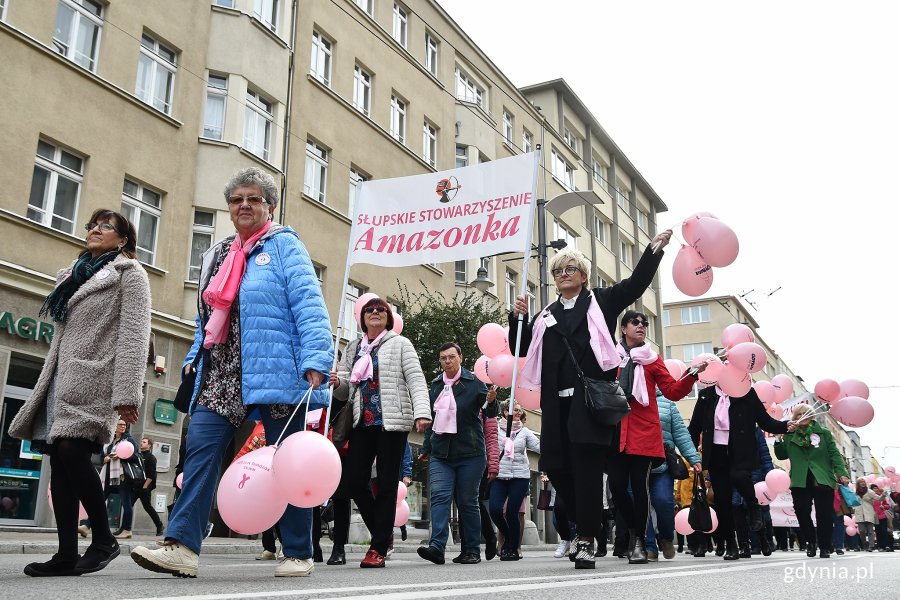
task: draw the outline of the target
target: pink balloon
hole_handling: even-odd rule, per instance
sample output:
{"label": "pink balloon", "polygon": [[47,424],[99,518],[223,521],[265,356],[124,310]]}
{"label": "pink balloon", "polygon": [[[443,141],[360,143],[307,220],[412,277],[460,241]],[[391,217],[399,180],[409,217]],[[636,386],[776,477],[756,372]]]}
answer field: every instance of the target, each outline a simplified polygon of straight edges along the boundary
{"label": "pink balloon", "polygon": [[784,411],[780,404],[776,402],[772,402],[766,409],[767,414],[773,418],[773,419],[780,420],[784,417]]}
{"label": "pink balloon", "polygon": [[701,362],[707,361],[707,367],[698,376],[699,383],[703,385],[712,385],[716,383],[725,366],[719,358],[710,353],[702,353],[694,358],[691,362],[691,366],[695,366]]}
{"label": "pink balloon", "polygon": [[767,488],[775,495],[789,490],[791,484],[789,475],[786,472],[779,469],[773,469],[766,474],[765,481]]}
{"label": "pink balloon", "polygon": [[486,355],[482,355],[475,362],[473,370],[477,378],[486,384],[490,385],[493,384],[487,373],[488,364],[490,360]]}
{"label": "pink balloon", "polygon": [[[80,501],[79,503],[79,520],[83,520],[88,518],[87,513]],[[47,495],[48,499],[48,503],[52,512],[54,510],[53,506],[50,483],[48,483]]]}
{"label": "pink balloon", "polygon": [[488,375],[495,385],[502,387],[510,387],[512,383],[512,376],[515,360],[510,354],[498,354],[492,358],[487,366]]}
{"label": "pink balloon", "polygon": [[178,489],[182,489],[183,481],[183,472],[179,473],[175,480],[175,485]]}
{"label": "pink balloon", "polygon": [[864,477],[864,481],[868,484],[870,485],[874,482],[876,481],[877,477],[875,474],[869,474]]}
{"label": "pink balloon", "polygon": [[841,397],[841,388],[839,383],[832,379],[823,379],[816,383],[814,390],[815,397],[819,400],[826,403],[831,404]]}
{"label": "pink balloon", "polygon": [[771,383],[776,391],[776,402],[780,403],[791,397],[793,390],[793,382],[789,376],[782,374],[778,374],[772,378]]}
{"label": "pink balloon", "polygon": [[10,510],[14,505],[12,498],[8,497],[3,497],[0,501],[0,506],[7,510]]}
{"label": "pink balloon", "polygon": [[680,379],[687,369],[687,368],[684,362],[678,359],[666,359],[664,363],[670,375],[676,380]]}
{"label": "pink balloon", "polygon": [[675,514],[675,530],[682,535],[689,535],[695,532],[689,523],[689,508],[684,508]]}
{"label": "pink balloon", "polygon": [[897,482],[893,484],[893,488],[895,492],[900,492],[900,482]]}
{"label": "pink balloon", "polygon": [[847,526],[845,529],[846,534],[849,536],[855,536],[858,534],[858,530],[857,526],[853,525],[855,526]]}
{"label": "pink balloon", "polygon": [[363,306],[369,301],[374,298],[378,298],[379,295],[369,292],[360,296],[356,301],[354,305],[354,314],[357,324],[361,324],[361,311]]}
{"label": "pink balloon", "polygon": [[540,409],[540,388],[534,389],[517,385],[515,392],[515,401],[524,408],[530,410],[536,410]]}
{"label": "pink balloon", "polygon": [[126,440],[123,440],[117,444],[114,450],[119,459],[125,460],[129,458],[133,455],[135,450],[134,445],[130,442]]}
{"label": "pink balloon", "polygon": [[713,281],[713,271],[709,264],[691,247],[683,245],[676,256],[673,266],[673,279],[677,288],[686,295],[694,297],[703,295],[711,288]]}
{"label": "pink balloon", "polygon": [[507,353],[512,354],[511,349],[509,345],[509,325],[503,327],[503,337],[505,341],[505,347],[504,352]]}
{"label": "pink balloon", "polygon": [[275,484],[273,461],[276,451],[275,447],[267,446],[250,452],[233,462],[222,476],[217,492],[217,503],[220,516],[229,528],[239,534],[250,535],[259,533],[275,525],[287,509],[287,502]]}
{"label": "pink balloon", "polygon": [[732,397],[741,397],[745,395],[750,391],[752,384],[752,380],[749,374],[736,367],[730,363],[726,363],[718,379],[718,386],[727,394]]}
{"label": "pink balloon", "polygon": [[846,528],[847,527],[855,527],[855,523],[853,519],[848,515],[843,516],[843,522]]}
{"label": "pink balloon", "polygon": [[864,382],[854,379],[849,379],[840,383],[841,397],[856,396],[867,400],[869,396],[869,388]]}
{"label": "pink balloon", "polygon": [[730,348],[727,353],[728,362],[737,368],[746,372],[753,373],[757,372],[763,369],[767,361],[767,356],[765,350],[759,345],[754,342],[742,342]]}
{"label": "pink balloon", "polygon": [[875,483],[879,488],[883,488],[887,486],[889,482],[888,478],[882,477],[878,477],[880,478],[877,478]]}
{"label": "pink balloon", "polygon": [[292,434],[283,440],[272,462],[272,467],[275,474],[275,485],[281,496],[290,504],[303,508],[311,508],[321,505],[333,495],[340,481],[341,473],[341,464],[339,455],[334,445],[324,436],[312,431],[302,431]]}
{"label": "pink balloon", "polygon": [[696,240],[696,227],[699,222],[700,218],[705,217],[716,219],[717,217],[711,213],[707,212],[696,212],[683,221],[682,226],[682,237],[689,245],[693,245]]}
{"label": "pink balloon", "polygon": [[775,401],[775,397],[776,393],[774,388],[769,381],[758,381],[753,384],[753,387],[757,394],[761,402],[765,406],[767,406]]}
{"label": "pink balloon", "polygon": [[839,402],[832,406],[830,410],[831,415],[841,423],[850,427],[861,427],[870,423],[874,417],[874,409],[867,399],[855,396],[849,396],[844,398]]}
{"label": "pink balloon", "polygon": [[394,526],[398,527],[403,525],[407,523],[409,519],[410,512],[410,508],[405,499],[397,504],[395,511]]}
{"label": "pink balloon", "polygon": [[726,327],[723,331],[721,335],[722,346],[729,349],[741,343],[748,342],[755,342],[755,336],[751,328],[741,323],[735,323]]}
{"label": "pink balloon", "polygon": [[714,532],[717,528],[719,523],[717,515],[715,509],[712,507],[710,507],[710,512],[711,516],[712,528],[708,531],[704,533],[710,533]]}
{"label": "pink balloon", "polygon": [[693,229],[694,241],[692,245],[702,258],[713,267],[726,267],[733,263],[739,252],[739,243],[735,232],[728,226],[716,218],[700,217]]}
{"label": "pink balloon", "polygon": [[402,333],[404,323],[402,316],[396,313],[393,313],[394,323],[392,331],[398,335]]}
{"label": "pink balloon", "polygon": [[405,500],[408,492],[407,487],[401,480],[398,484],[397,500],[397,504]]}
{"label": "pink balloon", "polygon": [[508,339],[504,333],[504,328],[500,325],[496,323],[485,323],[479,330],[477,334],[477,345],[484,355],[493,358],[509,351],[508,344]]}
{"label": "pink balloon", "polygon": [[768,488],[766,482],[762,481],[754,484],[755,494],[760,505],[765,506],[771,503],[777,494],[772,493]]}
{"label": "pink balloon", "polygon": [[894,476],[897,472],[895,467],[893,466],[887,466],[883,469],[885,473],[891,476]]}

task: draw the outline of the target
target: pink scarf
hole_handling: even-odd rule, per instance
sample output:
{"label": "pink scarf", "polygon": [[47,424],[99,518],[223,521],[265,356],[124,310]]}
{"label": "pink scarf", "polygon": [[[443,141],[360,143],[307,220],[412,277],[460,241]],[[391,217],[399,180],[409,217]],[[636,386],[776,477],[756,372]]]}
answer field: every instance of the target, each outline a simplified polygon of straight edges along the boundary
{"label": "pink scarf", "polygon": [[[522,422],[513,420],[511,435],[507,437],[504,443],[504,458],[512,461],[514,453],[514,449],[515,439],[522,428]],[[499,431],[503,431],[505,435],[507,425],[506,425],[505,420],[500,423]]]}
{"label": "pink scarf", "polygon": [[[617,351],[606,324],[604,316],[593,293],[589,291],[590,297],[590,302],[587,314],[588,327],[591,348],[602,370],[607,371],[619,366],[620,360]],[[535,388],[540,387],[541,381],[542,359],[542,339],[547,327],[543,316],[550,313],[546,308],[535,321],[532,334],[532,340],[528,350],[525,363],[522,368],[521,373],[523,380]]]}
{"label": "pink scarf", "polygon": [[351,372],[350,381],[353,385],[373,378],[373,363],[371,357],[371,350],[378,345],[388,332],[386,328],[373,340],[369,343],[367,335],[363,335],[359,345],[359,350],[360,354],[359,358],[355,363]]}
{"label": "pink scarf", "polygon": [[[644,365],[654,363],[658,358],[658,354],[652,350],[648,344],[643,345],[630,349],[630,358],[635,364],[633,382],[632,395],[641,405],[645,407],[649,405],[648,387],[646,382]],[[618,354],[623,361],[629,354],[621,343],[617,347]]]}
{"label": "pink scarf", "polygon": [[219,269],[202,294],[203,301],[213,308],[213,313],[206,325],[205,332],[204,347],[209,350],[213,345],[225,343],[229,327],[232,304],[237,295],[246,267],[246,257],[260,238],[270,229],[271,221],[267,221],[263,227],[252,236],[242,245],[239,235],[236,235],[229,252]]}
{"label": "pink scarf", "polygon": [[727,444],[730,427],[729,409],[730,405],[730,397],[726,394],[716,385],[716,391],[719,395],[719,399],[714,416],[714,443],[720,443]]}
{"label": "pink scarf", "polygon": [[445,373],[442,375],[444,387],[435,402],[434,407],[435,416],[433,426],[433,431],[438,434],[453,434],[457,433],[457,423],[456,419],[457,407],[454,394],[452,390],[453,385],[460,379],[462,369],[460,368],[454,377],[450,378]]}

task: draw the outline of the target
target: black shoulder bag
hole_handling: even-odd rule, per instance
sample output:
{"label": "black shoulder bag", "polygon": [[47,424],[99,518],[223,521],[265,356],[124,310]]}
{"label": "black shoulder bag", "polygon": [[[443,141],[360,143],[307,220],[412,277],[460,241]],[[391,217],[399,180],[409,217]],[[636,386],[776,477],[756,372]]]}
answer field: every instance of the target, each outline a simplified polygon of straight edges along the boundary
{"label": "black shoulder bag", "polygon": [[[707,497],[704,476],[700,473],[695,473],[693,483],[693,497],[688,516],[688,523],[695,531],[702,532],[708,532],[712,531],[713,527],[711,512]],[[722,509],[731,509],[728,505]]]}
{"label": "black shoulder bag", "polygon": [[687,479],[689,475],[687,467],[685,465],[683,460],[675,448],[671,445],[665,444],[664,447],[666,464],[669,472],[674,479],[679,480]]}
{"label": "black shoulder bag", "polygon": [[[177,410],[186,414],[189,410],[195,387],[198,370],[198,365],[204,354],[208,354],[208,350],[203,348],[201,340],[201,345],[194,359],[190,365],[187,374],[184,375],[174,398],[174,405]],[[207,360],[203,376],[205,375],[210,366]]]}
{"label": "black shoulder bag", "polygon": [[584,401],[590,415],[597,424],[609,426],[617,425],[630,411],[630,406],[618,380],[608,381],[590,378],[585,376],[576,359],[567,338],[563,335],[563,340],[577,372],[578,377],[582,381],[585,392]]}

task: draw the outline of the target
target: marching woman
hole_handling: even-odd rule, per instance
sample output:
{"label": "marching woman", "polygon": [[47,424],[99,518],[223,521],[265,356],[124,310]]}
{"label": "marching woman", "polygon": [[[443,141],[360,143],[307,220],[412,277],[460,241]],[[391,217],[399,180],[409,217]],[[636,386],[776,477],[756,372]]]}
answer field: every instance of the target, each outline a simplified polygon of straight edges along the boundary
{"label": "marching woman", "polygon": [[[595,535],[602,530],[603,480],[601,476],[611,446],[618,447],[617,426],[595,422],[585,402],[585,389],[578,376],[579,369],[589,378],[614,381],[621,361],[612,334],[618,326],[618,315],[640,298],[652,282],[662,258],[662,251],[654,254],[653,249],[662,250],[673,233],[667,229],[655,237],[645,250],[630,277],[609,287],[588,289],[589,262],[580,251],[565,248],[553,257],[550,267],[560,298],[531,319],[530,325],[522,327],[520,354],[527,356],[522,372],[523,382],[541,388],[542,420],[540,470],[546,473],[575,520],[578,538],[575,544],[575,567],[580,569],[595,568],[593,545]],[[527,317],[527,305],[524,297],[519,296],[509,317],[509,346],[514,349],[521,316]],[[570,346],[578,367],[567,350],[566,341]]]}
{"label": "marching woman", "polygon": [[[791,491],[794,509],[806,544],[807,556],[815,557],[817,542],[820,558],[829,558],[831,553],[834,522],[830,517],[833,512],[834,493],[838,483],[847,484],[849,480],[843,457],[838,449],[831,433],[813,420],[814,409],[809,404],[799,404],[792,410],[792,418],[799,426],[774,444],[775,458],[790,460]],[[812,520],[813,505],[818,516],[815,527]]]}

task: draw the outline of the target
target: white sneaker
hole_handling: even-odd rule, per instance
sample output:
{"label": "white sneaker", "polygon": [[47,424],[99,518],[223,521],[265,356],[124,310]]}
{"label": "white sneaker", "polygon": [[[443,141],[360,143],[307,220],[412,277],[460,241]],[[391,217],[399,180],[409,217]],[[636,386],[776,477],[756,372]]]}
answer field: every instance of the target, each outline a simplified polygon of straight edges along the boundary
{"label": "white sneaker", "polygon": [[567,555],[568,551],[570,547],[570,540],[561,540],[557,548],[554,553],[554,558],[561,558]]}
{"label": "white sneaker", "polygon": [[142,546],[135,547],[130,554],[133,560],[140,566],[153,572],[168,573],[178,577],[197,577],[199,556],[191,550],[175,541],[167,541],[163,546],[152,550]]}
{"label": "white sneaker", "polygon": [[276,554],[272,552],[267,550],[263,550],[254,560],[276,560]]}
{"label": "white sneaker", "polygon": [[298,576],[303,577],[308,576],[314,571],[314,562],[311,558],[305,559],[301,559],[290,557],[285,557],[276,568],[275,573],[275,577],[285,577]]}

